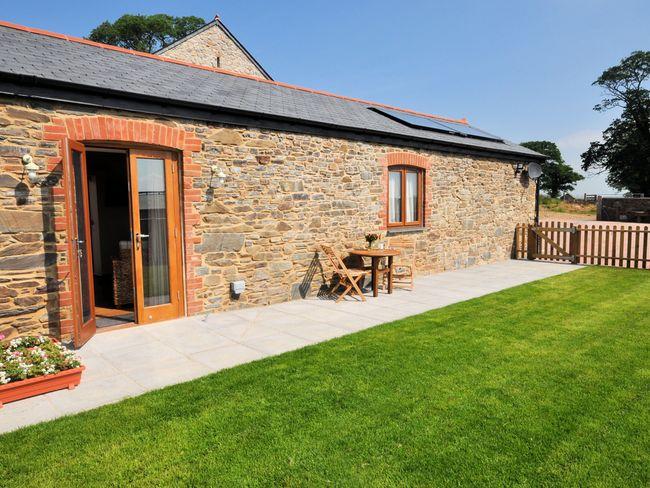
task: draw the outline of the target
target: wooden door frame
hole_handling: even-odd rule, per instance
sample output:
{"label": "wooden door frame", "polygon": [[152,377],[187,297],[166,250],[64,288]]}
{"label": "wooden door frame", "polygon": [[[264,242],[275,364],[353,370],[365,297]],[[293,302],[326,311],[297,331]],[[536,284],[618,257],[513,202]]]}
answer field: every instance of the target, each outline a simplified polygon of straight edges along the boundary
{"label": "wooden door frame", "polygon": [[[169,250],[170,256],[174,252],[176,286],[179,292],[176,317],[186,316],[186,274],[184,258],[184,225],[182,207],[182,181],[180,177],[180,159],[177,150],[132,144],[117,144],[96,142],[92,141],[87,145],[83,142],[66,138],[63,142],[63,170],[64,200],[68,233],[66,240],[66,247],[70,271],[69,288],[70,286],[74,346],[78,349],[99,330],[94,326],[92,334],[84,338],[83,323],[83,304],[81,294],[81,273],[75,241],[78,236],[77,219],[77,208],[72,151],[79,151],[82,155],[82,193],[88,201],[88,189],[86,151],[96,149],[120,149],[125,150],[128,180],[129,202],[129,213],[132,248],[132,266],[135,266],[134,218],[132,205],[131,154],[162,156],[171,162],[172,173],[165,176],[167,191],[166,204],[174,209],[177,232],[173,235],[173,245]],[[92,258],[91,234],[88,234],[87,251],[91,311],[93,324],[95,324],[95,304]],[[136,302],[134,305],[135,325],[159,321],[155,317],[150,322],[139,317]],[[85,225],[88,233],[90,230],[90,217],[88,205],[86,200]],[[138,291],[134,290],[134,303]],[[112,326],[101,331],[112,330]],[[134,289],[136,276],[134,271]],[[170,282],[170,294],[172,289]]]}
{"label": "wooden door frame", "polygon": [[[134,307],[136,324],[145,324],[185,316],[185,295],[186,291],[183,249],[183,226],[181,206],[181,187],[180,183],[178,157],[175,151],[158,149],[130,147],[128,157],[128,163],[132,248],[132,263],[134,286]],[[170,304],[165,304],[148,307],[145,313],[144,300],[144,290],[139,279],[142,275],[142,265],[141,260],[137,255],[138,248],[137,235],[140,230],[139,207],[139,200],[137,192],[137,158],[143,158],[160,159],[164,160],[166,197],[168,242]],[[170,314],[169,307],[175,303],[175,311]],[[169,209],[172,209],[173,221],[171,221]],[[175,290],[177,294],[176,299],[172,296]]]}
{"label": "wooden door frame", "polygon": [[[70,288],[72,307],[73,339],[75,348],[79,348],[89,340],[96,332],[95,304],[93,275],[92,252],[90,229],[90,220],[88,204],[88,192],[86,162],[86,149],[83,143],[65,138],[64,147],[63,169],[65,190],[64,195],[68,230],[67,241],[68,262],[70,267]],[[83,299],[81,295],[81,272],[78,255],[78,235],[76,183],[72,155],[73,150],[81,153],[81,180],[82,186],[81,190],[82,196],[85,200],[84,225],[86,229],[86,249],[88,268],[89,303],[91,314],[91,318],[87,323],[91,324],[91,333],[87,334],[83,320]]]}

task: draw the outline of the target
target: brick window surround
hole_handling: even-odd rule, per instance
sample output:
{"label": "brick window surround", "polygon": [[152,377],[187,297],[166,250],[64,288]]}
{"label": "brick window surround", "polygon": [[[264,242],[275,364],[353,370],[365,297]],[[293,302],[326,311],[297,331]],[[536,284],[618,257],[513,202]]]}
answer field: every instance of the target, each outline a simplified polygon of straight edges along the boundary
{"label": "brick window surround", "polygon": [[[43,139],[57,142],[59,156],[46,158],[47,172],[60,172],[63,155],[64,142],[66,138],[88,144],[115,143],[128,143],[153,146],[179,152],[182,157],[182,193],[185,257],[185,287],[187,310],[188,315],[193,315],[202,311],[202,303],[195,294],[203,285],[203,278],[194,274],[194,269],[200,265],[200,257],[195,251],[195,245],[199,242],[194,230],[201,219],[195,204],[201,200],[201,190],[193,188],[193,179],[201,174],[201,166],[193,161],[193,153],[201,152],[201,142],[192,132],[162,124],[147,121],[105,116],[84,116],[80,117],[52,118],[51,123],[43,127]],[[65,290],[59,290],[59,307],[70,309],[72,302],[72,296],[69,279],[70,268],[67,259],[68,242],[58,242],[55,250],[59,256],[57,267],[57,278],[65,283]],[[60,322],[60,333],[61,337],[71,335],[74,329],[71,316],[62,314]],[[65,235],[67,230],[67,220],[64,213],[54,216],[54,231]],[[62,183],[52,188],[52,199],[64,208],[65,202],[65,190]]]}
{"label": "brick window surround", "polygon": [[422,217],[426,223],[426,204],[427,200],[426,195],[426,178],[431,165],[430,159],[422,155],[415,153],[398,151],[384,154],[379,161],[382,171],[381,179],[382,191],[380,199],[380,204],[379,217],[382,223],[381,230],[388,231],[388,191],[389,177],[388,179],[389,168],[393,166],[403,166],[417,168],[423,170],[424,185],[425,193],[423,196],[424,200],[423,210],[424,214]]}

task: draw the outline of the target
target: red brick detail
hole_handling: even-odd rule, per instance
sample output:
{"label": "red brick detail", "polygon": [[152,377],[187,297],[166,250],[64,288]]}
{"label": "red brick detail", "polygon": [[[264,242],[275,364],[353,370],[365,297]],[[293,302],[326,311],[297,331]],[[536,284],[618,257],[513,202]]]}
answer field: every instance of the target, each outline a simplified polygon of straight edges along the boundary
{"label": "red brick detail", "polygon": [[75,140],[87,142],[91,141],[122,142],[145,144],[191,152],[198,152],[201,148],[201,141],[196,138],[188,139],[183,129],[173,127],[148,121],[125,119],[103,116],[86,116],[64,119],[55,119],[55,122],[44,127],[44,138],[55,140],[62,140],[66,137]]}
{"label": "red brick detail", "polygon": [[63,319],[65,320],[60,320],[60,332],[61,336],[71,336],[73,332],[73,323],[72,319]]}
{"label": "red brick detail", "polygon": [[54,218],[53,222],[54,226],[54,230],[60,232],[65,232],[67,229],[67,218],[64,216],[58,216]]}
{"label": "red brick detail", "polygon": [[419,154],[407,152],[392,152],[383,156],[380,161],[381,165],[386,168],[390,166],[401,165],[418,167],[427,170],[429,169],[431,164],[429,158]]}
{"label": "red brick detail", "polygon": [[[182,165],[183,175],[181,189],[183,201],[182,208],[185,226],[186,307],[189,315],[200,313],[203,309],[203,303],[196,294],[203,286],[203,277],[195,275],[195,268],[201,264],[200,255],[194,251],[200,240],[195,236],[195,228],[201,219],[194,203],[200,201],[201,196],[199,190],[190,190],[193,186],[193,179],[200,175],[201,167],[192,161],[193,154],[202,150],[202,142],[192,133],[180,128],[148,121],[106,116],[83,116],[81,117],[53,118],[51,122],[43,127],[43,140],[59,141],[58,147],[59,155],[55,157],[49,157],[47,161],[49,171],[61,163],[63,155],[63,141],[67,138],[81,142],[119,142],[150,145],[179,151],[182,155]],[[70,292],[60,291],[59,296],[59,306],[61,317],[70,317],[72,296]],[[59,324],[61,337],[70,337],[73,332],[73,323],[71,318],[61,318]],[[70,289],[69,266],[58,264],[57,276],[64,281],[66,291]],[[67,220],[65,215],[57,215],[54,219],[54,230],[65,235],[67,230]],[[66,189],[60,186],[52,189],[54,197],[63,198]],[[67,254],[67,245],[57,245],[57,252],[63,255]]]}
{"label": "red brick detail", "polygon": [[381,184],[382,186],[382,193],[380,197],[380,203],[379,218],[382,223],[381,230],[388,230],[388,171],[391,166],[410,166],[419,168],[425,170],[425,191],[426,189],[426,174],[431,167],[431,163],[430,159],[422,155],[415,153],[398,151],[385,154],[379,161],[382,168]]}

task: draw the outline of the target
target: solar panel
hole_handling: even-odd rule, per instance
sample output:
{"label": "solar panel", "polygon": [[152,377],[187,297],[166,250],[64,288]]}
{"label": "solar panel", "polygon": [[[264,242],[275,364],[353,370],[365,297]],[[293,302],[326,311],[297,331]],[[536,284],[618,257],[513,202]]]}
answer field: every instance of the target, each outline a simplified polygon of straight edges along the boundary
{"label": "solar panel", "polygon": [[375,107],[371,107],[372,110],[412,127],[429,129],[460,136],[492,140],[499,141],[503,139],[476,128],[465,124],[434,119],[430,117],[419,116],[395,110]]}
{"label": "solar panel", "polygon": [[446,132],[450,132],[450,128],[442,123],[430,118],[417,116],[395,110],[380,108],[373,108],[374,110],[390,117],[390,118],[397,119],[409,125],[434,129]]}
{"label": "solar panel", "polygon": [[455,129],[467,136],[493,140],[502,141],[503,139],[499,137],[476,128],[469,125],[451,122],[444,121],[444,125],[448,126],[453,129]]}

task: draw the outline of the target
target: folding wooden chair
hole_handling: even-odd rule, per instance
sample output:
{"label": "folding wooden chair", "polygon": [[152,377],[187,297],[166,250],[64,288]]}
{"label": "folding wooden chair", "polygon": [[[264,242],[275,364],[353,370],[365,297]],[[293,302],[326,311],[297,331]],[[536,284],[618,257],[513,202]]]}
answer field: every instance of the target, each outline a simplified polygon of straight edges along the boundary
{"label": "folding wooden chair", "polygon": [[320,248],[334,268],[334,276],[338,278],[338,285],[345,287],[343,291],[336,301],[337,303],[347,295],[356,292],[360,297],[365,303],[366,299],[358,283],[367,276],[370,271],[363,269],[348,268],[343,261],[330,246],[320,245]]}
{"label": "folding wooden chair", "polygon": [[[399,256],[395,258],[393,265],[393,285],[398,284],[409,285],[411,290],[414,290],[415,259],[416,251],[415,240],[402,237],[392,237],[388,239],[388,248],[392,249],[396,249],[401,251]],[[386,288],[386,282],[387,276],[383,275],[382,286]]]}

